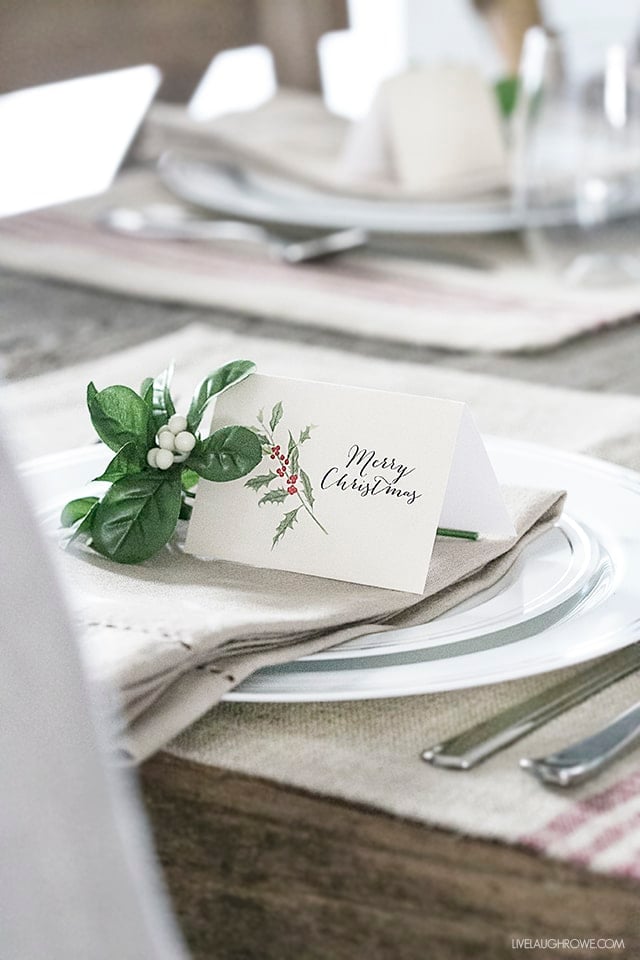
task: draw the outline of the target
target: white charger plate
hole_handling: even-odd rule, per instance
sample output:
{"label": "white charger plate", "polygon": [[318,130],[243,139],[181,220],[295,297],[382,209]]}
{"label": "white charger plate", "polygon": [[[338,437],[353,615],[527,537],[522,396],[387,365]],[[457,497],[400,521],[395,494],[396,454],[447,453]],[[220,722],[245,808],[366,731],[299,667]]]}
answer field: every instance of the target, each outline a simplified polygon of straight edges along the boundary
{"label": "white charger plate", "polygon": [[211,160],[205,160],[171,153],[162,158],[158,170],[164,185],[175,195],[184,201],[216,213],[264,223],[316,230],[336,230],[353,227],[361,228],[373,234],[406,235],[455,235],[519,230],[524,226],[523,213],[514,208],[507,193],[446,202],[406,201],[352,197],[304,186],[279,176]]}
{"label": "white charger plate", "polygon": [[[567,510],[556,526],[533,541],[500,582],[429,624],[365,636],[323,653],[256,673],[227,696],[229,700],[260,701],[317,701],[391,697],[477,686],[552,670],[589,660],[635,642],[640,634],[640,475],[600,461],[539,446],[486,437],[487,446],[500,482],[525,486],[563,488],[569,491]],[[86,491],[86,479],[100,472],[111,454],[97,445],[30,461],[22,470],[32,488],[41,518],[49,523],[65,501]]]}

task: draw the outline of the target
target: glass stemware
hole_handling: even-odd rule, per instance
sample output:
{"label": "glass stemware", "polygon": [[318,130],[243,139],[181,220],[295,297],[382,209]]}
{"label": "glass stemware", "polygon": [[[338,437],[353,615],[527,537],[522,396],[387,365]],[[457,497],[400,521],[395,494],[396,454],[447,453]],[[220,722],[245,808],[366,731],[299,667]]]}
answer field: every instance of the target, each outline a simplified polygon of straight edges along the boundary
{"label": "glass stemware", "polygon": [[640,64],[637,47],[620,42],[599,41],[592,30],[587,39],[578,32],[558,37],[536,26],[526,34],[521,66],[519,102],[513,116],[513,196],[527,224],[525,235],[532,257],[561,273],[569,282],[599,285],[640,280]]}

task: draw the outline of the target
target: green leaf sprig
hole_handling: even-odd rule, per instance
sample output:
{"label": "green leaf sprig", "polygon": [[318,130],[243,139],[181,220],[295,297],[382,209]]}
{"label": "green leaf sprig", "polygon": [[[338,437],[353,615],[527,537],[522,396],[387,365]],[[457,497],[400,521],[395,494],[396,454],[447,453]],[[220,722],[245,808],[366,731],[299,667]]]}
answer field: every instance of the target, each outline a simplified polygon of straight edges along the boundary
{"label": "green leaf sprig", "polygon": [[80,536],[100,554],[116,562],[128,564],[141,563],[158,553],[173,536],[179,519],[189,519],[194,487],[200,477],[215,482],[229,482],[245,476],[257,466],[263,455],[262,445],[255,432],[242,426],[226,426],[203,439],[198,433],[205,411],[215,398],[252,374],[256,368],[252,361],[238,360],[229,363],[205,377],[196,389],[186,418],[178,415],[171,394],[173,364],[156,377],[143,380],[139,394],[127,386],[117,385],[98,391],[92,382],[87,389],[87,403],[92,423],[99,437],[115,454],[104,472],[95,479],[112,484],[102,498],[87,496],[69,502],[62,511],[61,524],[72,532],[72,540]]}

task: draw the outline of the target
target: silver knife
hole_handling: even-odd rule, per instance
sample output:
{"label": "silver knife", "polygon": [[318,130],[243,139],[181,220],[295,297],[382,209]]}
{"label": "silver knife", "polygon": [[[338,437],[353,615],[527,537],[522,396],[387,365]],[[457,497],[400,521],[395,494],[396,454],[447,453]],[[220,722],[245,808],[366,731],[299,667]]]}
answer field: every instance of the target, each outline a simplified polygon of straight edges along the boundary
{"label": "silver knife", "polygon": [[603,689],[628,675],[640,667],[640,644],[635,643],[602,661],[601,660],[572,678],[561,682],[519,704],[505,710],[485,721],[467,729],[446,741],[437,744],[422,752],[422,759],[436,766],[460,770],[469,770],[493,754],[527,735],[563,712],[579,704]]}
{"label": "silver knife", "polygon": [[637,704],[619,716],[599,732],[573,744],[558,752],[543,758],[524,758],[520,760],[520,766],[543,782],[563,787],[571,786],[583,782],[596,774],[624,751],[640,740],[640,704]]}

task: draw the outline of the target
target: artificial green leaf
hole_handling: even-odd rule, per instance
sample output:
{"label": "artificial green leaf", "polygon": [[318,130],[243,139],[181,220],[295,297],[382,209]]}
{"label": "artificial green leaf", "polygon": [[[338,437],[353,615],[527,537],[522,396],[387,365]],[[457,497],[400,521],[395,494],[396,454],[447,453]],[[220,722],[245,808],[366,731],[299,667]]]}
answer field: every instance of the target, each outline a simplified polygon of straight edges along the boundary
{"label": "artificial green leaf", "polygon": [[66,528],[70,527],[85,517],[98,502],[98,497],[90,496],[72,500],[66,504],[62,511],[60,521],[62,526]]}
{"label": "artificial green leaf", "polygon": [[300,432],[298,441],[299,445],[303,444],[305,442],[310,439],[310,434],[311,430],[316,428],[315,424],[308,425]]}
{"label": "artificial green leaf", "polygon": [[175,407],[171,396],[170,389],[171,382],[173,378],[174,366],[172,362],[169,367],[153,379],[151,389],[151,409],[156,432],[164,425],[175,412]]}
{"label": "artificial green leaf", "polygon": [[189,465],[200,477],[217,482],[224,482],[239,479],[255,468],[262,458],[262,446],[253,431],[241,426],[229,426],[216,431],[208,438],[198,444],[189,458]]}
{"label": "artificial green leaf", "polygon": [[198,429],[205,411],[211,401],[230,387],[242,381],[255,371],[256,367],[253,362],[244,360],[236,360],[225,365],[204,378],[195,391],[187,416],[188,430],[194,432]]}
{"label": "artificial green leaf", "polygon": [[270,421],[270,429],[272,433],[273,433],[281,420],[283,415],[283,406],[281,401],[278,401],[274,406],[272,410]]}
{"label": "artificial green leaf", "polygon": [[104,443],[116,452],[129,442],[134,442],[142,454],[152,444],[155,433],[149,409],[142,398],[129,387],[116,385],[98,392],[92,382],[87,388],[87,402],[93,426]]}
{"label": "artificial green leaf", "polygon": [[258,501],[259,506],[267,503],[281,503],[287,500],[289,495],[285,489],[281,488],[277,488],[269,491]]}
{"label": "artificial green leaf", "polygon": [[146,377],[142,382],[139,392],[142,399],[150,406],[152,401],[153,377]]}
{"label": "artificial green leaf", "polygon": [[78,525],[68,541],[68,546],[80,537],[87,537],[87,542],[91,542],[92,532],[92,525],[94,516],[98,505],[100,501],[96,499],[96,503],[93,505],[84,518]]}
{"label": "artificial green leaf", "polygon": [[272,550],[288,530],[292,528],[297,519],[297,515],[301,507],[299,507],[285,514],[276,529],[276,531],[272,543]]}
{"label": "artificial green leaf", "polygon": [[195,471],[185,467],[182,472],[182,476],[181,481],[183,490],[188,491],[192,490],[197,484],[199,479],[199,475]]}
{"label": "artificial green leaf", "polygon": [[514,110],[517,101],[519,90],[519,80],[517,76],[506,76],[495,82],[494,88],[500,110],[504,118],[509,118]]}
{"label": "artificial green leaf", "polygon": [[244,485],[255,491],[258,491],[264,487],[268,487],[273,480],[278,478],[278,475],[274,472],[270,470],[269,474],[258,475],[249,479]]}
{"label": "artificial green leaf", "polygon": [[254,428],[248,428],[252,430],[261,442],[264,447],[270,450],[272,445],[270,440],[265,434]]}
{"label": "artificial green leaf", "polygon": [[300,475],[302,482],[304,493],[307,500],[310,506],[313,506],[314,502],[313,489],[310,479],[307,474],[303,469],[300,469]]}
{"label": "artificial green leaf", "polygon": [[95,478],[96,481],[105,481],[114,482],[128,475],[141,472],[146,465],[146,459],[142,454],[141,447],[132,441],[130,441],[121,448],[110,462],[104,472],[100,476]]}
{"label": "artificial green leaf", "polygon": [[289,439],[287,457],[289,461],[288,469],[290,474],[297,474],[299,465],[299,454],[298,447],[290,432],[289,435]]}
{"label": "artificial green leaf", "polygon": [[182,504],[180,474],[176,471],[158,476],[148,473],[126,476],[114,483],[96,508],[92,523],[93,545],[98,552],[117,562],[129,564],[139,563],[153,556],[169,541],[175,530]]}

